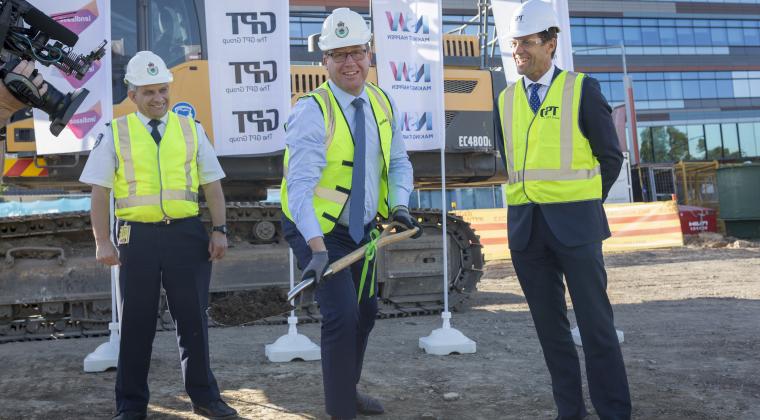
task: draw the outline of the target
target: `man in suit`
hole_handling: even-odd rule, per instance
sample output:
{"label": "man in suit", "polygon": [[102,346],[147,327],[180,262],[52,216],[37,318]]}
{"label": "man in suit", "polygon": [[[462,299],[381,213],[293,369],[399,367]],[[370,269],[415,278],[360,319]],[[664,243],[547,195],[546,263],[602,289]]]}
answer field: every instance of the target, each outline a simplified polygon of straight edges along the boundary
{"label": "man in suit", "polygon": [[597,413],[603,419],[630,419],[631,405],[625,368],[613,321],[613,313],[606,291],[607,280],[602,253],[602,241],[611,235],[602,204],[619,173],[623,159],[611,117],[611,109],[602,95],[597,81],[580,73],[571,73],[557,68],[552,61],[557,47],[558,19],[550,3],[537,0],[530,0],[516,9],[508,33],[514,60],[521,78],[503,91],[497,100],[497,138],[509,177],[507,188],[509,243],[513,264],[530,309],[551,379],[559,419],[581,419],[587,416],[582,390],[580,363],[571,335],[565,300],[565,278],[583,343],[590,396]]}

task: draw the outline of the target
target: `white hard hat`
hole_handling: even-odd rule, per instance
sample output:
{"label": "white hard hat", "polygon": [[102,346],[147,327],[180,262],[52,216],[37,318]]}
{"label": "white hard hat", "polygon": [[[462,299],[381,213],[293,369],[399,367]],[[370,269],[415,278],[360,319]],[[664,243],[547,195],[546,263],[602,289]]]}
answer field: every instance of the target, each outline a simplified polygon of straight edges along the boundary
{"label": "white hard hat", "polygon": [[371,40],[372,34],[362,16],[355,12],[347,8],[337,8],[330,14],[323,23],[318,45],[322,51],[327,51],[344,47],[367,44]]}
{"label": "white hard hat", "polygon": [[173,81],[173,77],[162,58],[150,51],[140,51],[128,62],[124,79],[125,83],[130,83],[136,86],[142,86],[156,84],[169,83]]}
{"label": "white hard hat", "polygon": [[513,38],[517,38],[542,32],[552,27],[557,28],[558,33],[560,27],[557,15],[551,3],[540,0],[529,0],[518,7],[513,14],[508,33],[508,37]]}

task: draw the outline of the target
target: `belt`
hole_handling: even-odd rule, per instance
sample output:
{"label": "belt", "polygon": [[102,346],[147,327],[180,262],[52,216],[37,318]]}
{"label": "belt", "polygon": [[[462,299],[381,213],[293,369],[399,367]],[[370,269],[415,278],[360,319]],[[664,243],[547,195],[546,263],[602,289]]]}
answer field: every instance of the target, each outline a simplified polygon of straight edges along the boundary
{"label": "belt", "polygon": [[174,219],[166,218],[164,220],[157,222],[137,222],[119,219],[119,224],[133,224],[140,225],[159,226],[163,226],[175,224],[187,221],[198,218],[198,216],[192,216],[184,218],[178,218]]}

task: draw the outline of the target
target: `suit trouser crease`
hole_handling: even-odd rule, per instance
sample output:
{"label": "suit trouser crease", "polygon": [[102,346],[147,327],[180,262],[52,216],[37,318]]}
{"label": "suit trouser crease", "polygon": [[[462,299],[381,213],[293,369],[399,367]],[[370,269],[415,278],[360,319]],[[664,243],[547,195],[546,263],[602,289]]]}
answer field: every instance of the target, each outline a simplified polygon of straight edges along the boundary
{"label": "suit trouser crease", "polygon": [[194,403],[203,405],[220,398],[218,386],[211,370],[208,349],[207,310],[211,268],[208,251],[208,235],[199,219],[193,218],[167,225],[132,224],[129,244],[119,246],[121,264],[120,273],[120,287],[122,292],[123,308],[121,323],[121,337],[116,386],[117,411],[144,411],[150,398],[147,381],[156,326],[160,292],[162,285],[166,292],[169,309],[175,324],[183,378],[186,391]]}
{"label": "suit trouser crease", "polygon": [[552,379],[552,388],[560,419],[582,418],[587,414],[583,400],[580,365],[576,349],[572,339],[565,300],[565,286],[562,281],[564,276],[582,338],[590,396],[597,413],[603,419],[630,419],[631,407],[628,385],[623,359],[614,326],[613,313],[606,291],[607,281],[600,240],[585,245],[570,247],[564,245],[554,236],[537,206],[532,222],[531,238],[527,247],[522,251],[512,250],[512,260],[519,280],[529,305],[546,363]]}
{"label": "suit trouser crease", "polygon": [[[374,263],[370,262],[364,290],[360,301],[357,305],[357,295],[364,259],[333,275],[320,284],[316,294],[322,316],[321,335],[321,349],[323,380],[326,410],[329,415],[344,418],[352,418],[356,416],[356,387],[360,378],[369,335],[374,326],[377,309],[377,293],[369,298],[371,275]],[[365,237],[358,246],[351,238],[346,227],[337,224],[333,231],[323,236],[331,264],[364,244],[371,225],[365,226]],[[293,250],[299,269],[303,269],[311,259],[310,249],[292,221],[283,217],[283,225],[286,239]]]}

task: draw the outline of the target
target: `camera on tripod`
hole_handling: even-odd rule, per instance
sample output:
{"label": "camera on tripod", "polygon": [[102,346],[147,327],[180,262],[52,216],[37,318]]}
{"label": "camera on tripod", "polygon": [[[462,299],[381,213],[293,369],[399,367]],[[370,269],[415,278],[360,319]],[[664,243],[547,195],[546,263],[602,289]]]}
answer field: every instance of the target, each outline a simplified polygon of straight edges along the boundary
{"label": "camera on tripod", "polygon": [[[23,103],[42,110],[48,114],[51,122],[50,132],[57,137],[89,93],[88,89],[80,88],[65,95],[48,83],[47,90],[43,96],[29,78],[12,72],[13,68],[23,59],[47,66],[53,65],[67,75],[72,75],[81,80],[85,75],[94,61],[100,60],[105,54],[106,41],[86,56],[76,54],[71,50],[78,40],[78,36],[24,0],[0,0],[0,44],[2,48],[0,55],[0,78],[10,92]],[[22,27],[24,21],[29,27]]]}

